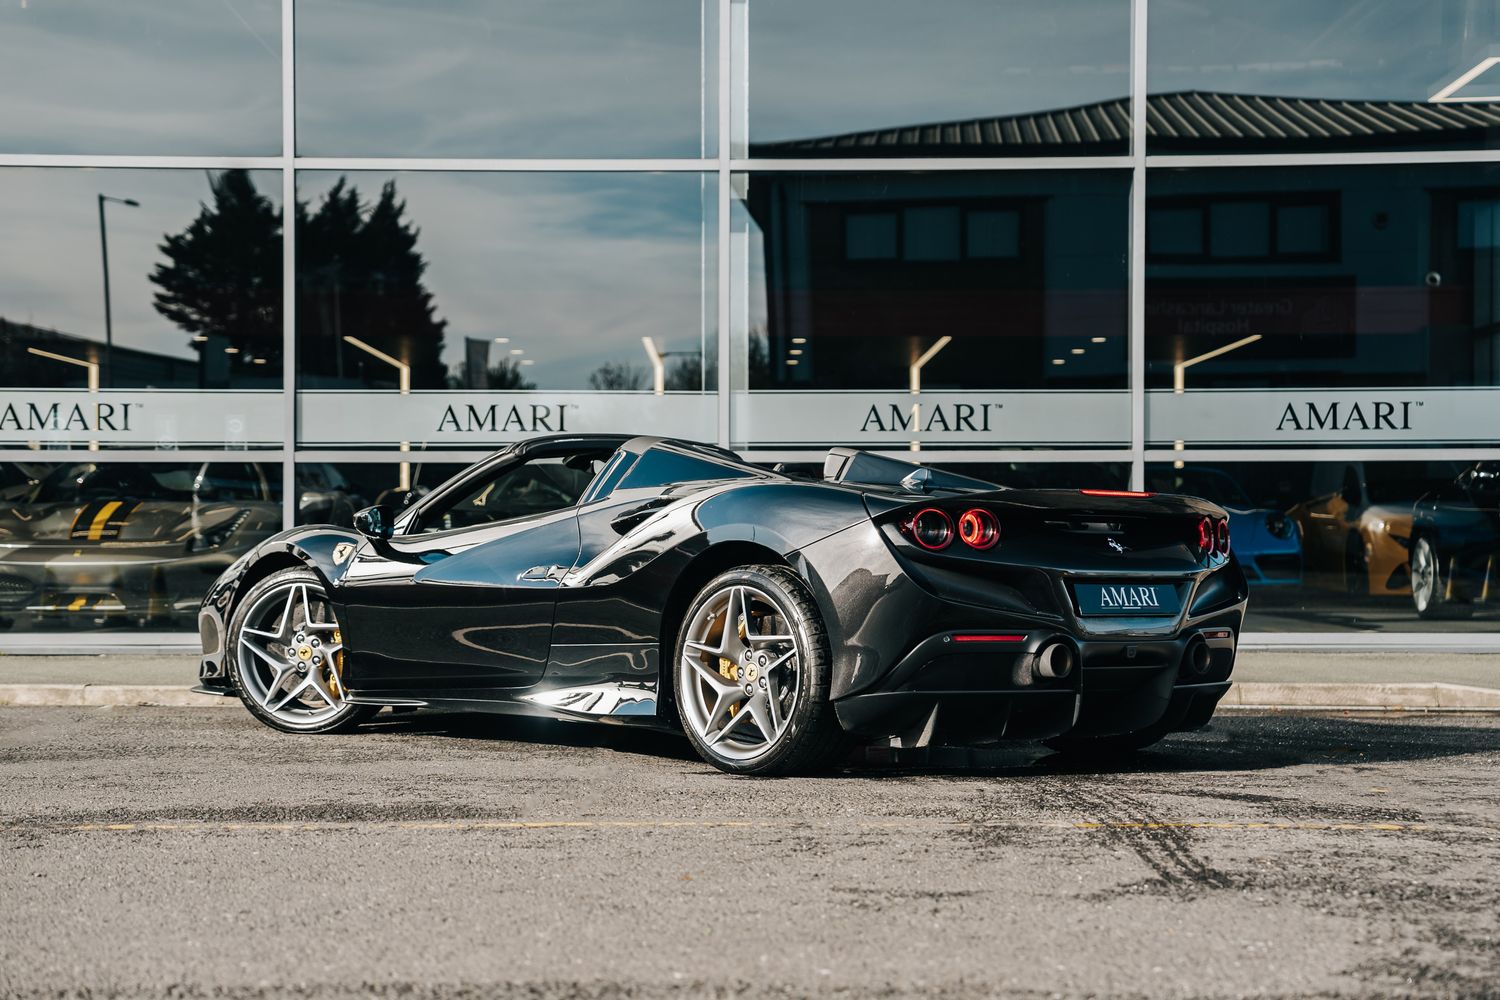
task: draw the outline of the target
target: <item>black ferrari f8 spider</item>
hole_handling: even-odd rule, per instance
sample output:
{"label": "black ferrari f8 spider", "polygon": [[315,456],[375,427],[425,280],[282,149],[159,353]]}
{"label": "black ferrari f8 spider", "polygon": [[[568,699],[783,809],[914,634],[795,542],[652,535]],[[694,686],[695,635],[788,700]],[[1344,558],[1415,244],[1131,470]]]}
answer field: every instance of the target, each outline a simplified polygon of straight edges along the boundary
{"label": "black ferrari f8 spider", "polygon": [[816,768],[859,739],[905,747],[1036,739],[1068,751],[1125,751],[1206,723],[1227,689],[1247,600],[1246,580],[1231,553],[1226,511],[1200,499],[1110,490],[1019,490],[847,448],[829,452],[821,480],[768,471],[714,446],[660,438],[585,435],[542,437],[514,445],[470,468],[401,511],[378,505],[356,515],[356,531],[317,525],[282,531],[239,559],[214,585],[201,607],[201,690],[238,695],[253,715],[274,728],[306,734],[348,729],[386,706],[492,711],[683,730],[704,759],[728,772],[769,774]]}

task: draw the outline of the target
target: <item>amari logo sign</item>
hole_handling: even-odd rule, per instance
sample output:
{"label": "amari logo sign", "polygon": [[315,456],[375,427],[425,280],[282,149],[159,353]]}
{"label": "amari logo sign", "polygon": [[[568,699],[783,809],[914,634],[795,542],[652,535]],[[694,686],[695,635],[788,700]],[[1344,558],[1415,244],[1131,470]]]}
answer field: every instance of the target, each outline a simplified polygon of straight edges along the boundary
{"label": "amari logo sign", "polygon": [[1101,586],[1099,597],[1101,610],[1159,610],[1161,606],[1154,586]]}
{"label": "amari logo sign", "polygon": [[861,433],[874,432],[915,432],[929,434],[936,431],[951,432],[990,433],[992,416],[998,414],[1004,404],[996,402],[968,403],[915,402],[905,404],[889,403],[884,406],[871,403],[859,429]]}
{"label": "amari logo sign", "polygon": [[1275,431],[1327,431],[1374,430],[1411,431],[1412,408],[1424,405],[1420,400],[1401,400],[1349,401],[1331,400],[1321,404],[1311,400],[1298,403],[1286,402]]}
{"label": "amari logo sign", "polygon": [[1349,445],[1380,443],[1411,445],[1438,444],[1493,444],[1498,440],[1496,414],[1500,412],[1500,387],[1477,387],[1325,389],[1223,389],[1151,390],[1147,396],[1147,440],[1150,447],[1210,447],[1218,445],[1265,445],[1308,444]]}
{"label": "amari logo sign", "polygon": [[0,411],[0,432],[15,432],[30,433],[50,431],[93,433],[104,431],[128,433],[131,429],[132,409],[138,414],[143,405],[137,402],[43,403],[32,402],[20,403],[9,402]]}
{"label": "amari logo sign", "polygon": [[448,405],[444,408],[435,432],[486,433],[514,433],[530,434],[566,432],[567,404],[533,404],[504,406],[495,404],[477,406],[473,404]]}
{"label": "amari logo sign", "polygon": [[285,398],[280,391],[259,390],[113,389],[97,390],[61,389],[53,390],[0,390],[0,444],[81,448],[103,446],[133,447],[166,450],[194,447],[229,448],[280,446],[284,443]]}

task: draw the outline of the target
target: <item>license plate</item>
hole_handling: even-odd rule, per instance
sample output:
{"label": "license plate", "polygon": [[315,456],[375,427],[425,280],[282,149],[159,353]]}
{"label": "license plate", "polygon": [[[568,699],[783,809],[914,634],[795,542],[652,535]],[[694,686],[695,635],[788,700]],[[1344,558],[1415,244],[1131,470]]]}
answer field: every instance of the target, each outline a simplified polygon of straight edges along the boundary
{"label": "license plate", "polygon": [[1100,584],[1075,583],[1074,592],[1081,614],[1088,615],[1175,616],[1180,611],[1180,603],[1176,586],[1171,584],[1108,583]]}

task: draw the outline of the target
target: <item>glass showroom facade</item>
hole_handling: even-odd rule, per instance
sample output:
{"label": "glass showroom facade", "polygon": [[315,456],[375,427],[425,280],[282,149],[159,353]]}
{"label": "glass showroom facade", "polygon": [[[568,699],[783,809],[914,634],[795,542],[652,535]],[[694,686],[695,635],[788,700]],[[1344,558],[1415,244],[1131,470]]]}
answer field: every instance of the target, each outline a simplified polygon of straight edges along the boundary
{"label": "glass showroom facade", "polygon": [[1202,494],[1233,510],[1235,544],[1253,583],[1250,629],[1264,641],[1499,645],[1500,467],[1500,3],[1495,0],[1202,0],[817,0],[465,0],[429,5],[372,0],[87,0],[64,7],[32,0],[0,10],[0,501],[0,647],[190,633],[204,587],[241,552],[286,524],[348,521],[359,506],[419,494],[485,452],[534,433],[628,430],[718,442],[760,462],[813,471],[829,445],[864,446],[1022,486],[1139,488]]}

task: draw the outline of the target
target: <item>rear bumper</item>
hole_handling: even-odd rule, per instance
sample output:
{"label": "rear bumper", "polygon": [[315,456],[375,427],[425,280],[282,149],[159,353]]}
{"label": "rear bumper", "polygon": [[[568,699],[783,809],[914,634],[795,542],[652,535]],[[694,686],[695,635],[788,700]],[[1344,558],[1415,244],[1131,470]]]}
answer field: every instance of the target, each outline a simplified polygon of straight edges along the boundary
{"label": "rear bumper", "polygon": [[[1205,724],[1229,686],[1243,610],[1241,606],[1168,636],[1113,635],[1107,639],[1084,638],[1051,628],[1031,629],[1015,643],[955,642],[955,633],[943,632],[920,642],[877,686],[834,702],[839,723],[851,733],[867,737],[890,737],[900,746],[935,744],[965,745],[1006,740],[1038,740],[1064,735],[1101,736],[1135,732],[1163,724],[1169,729],[1193,729]],[[1074,645],[1079,665],[1065,679],[1037,679],[1032,668],[1039,648],[1058,639]],[[1210,649],[1207,669],[1197,674],[1183,661],[1190,643],[1201,637]]]}

